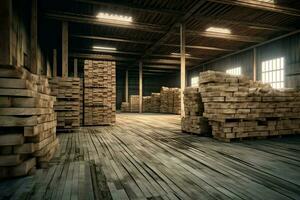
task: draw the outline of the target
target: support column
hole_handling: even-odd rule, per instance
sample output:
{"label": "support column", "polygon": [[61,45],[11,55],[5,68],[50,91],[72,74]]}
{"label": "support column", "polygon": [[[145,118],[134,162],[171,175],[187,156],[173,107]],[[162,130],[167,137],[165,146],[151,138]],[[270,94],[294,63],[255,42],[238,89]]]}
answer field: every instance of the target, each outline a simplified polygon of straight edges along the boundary
{"label": "support column", "polygon": [[12,63],[12,32],[12,1],[10,0],[1,0],[0,3],[0,36],[1,40],[0,45],[0,64],[7,65],[11,65]]}
{"label": "support column", "polygon": [[184,109],[183,94],[186,84],[186,60],[185,55],[186,57],[185,48],[185,25],[183,24],[181,24],[180,29],[180,49],[181,59],[180,76],[180,80],[181,88],[180,92],[181,96],[181,116],[183,117],[185,116]]}
{"label": "support column", "polygon": [[30,31],[31,37],[30,39],[31,43],[31,63],[30,61],[31,72],[36,74],[40,74],[41,72],[38,65],[37,61],[37,57],[38,41],[37,42],[38,38],[37,18],[37,0],[32,0],[31,11],[31,33]]}
{"label": "support column", "polygon": [[253,48],[253,81],[256,81],[257,79],[257,49],[255,48]]}
{"label": "support column", "polygon": [[62,22],[62,77],[68,77],[68,22]]}
{"label": "support column", "polygon": [[74,77],[78,77],[78,62],[77,58],[74,58]]}
{"label": "support column", "polygon": [[53,49],[53,71],[52,69],[53,73],[53,77],[57,77],[57,49]]}
{"label": "support column", "polygon": [[139,113],[142,113],[142,100],[143,88],[142,81],[143,83],[142,71],[143,73],[142,61],[140,61],[139,64]]}
{"label": "support column", "polygon": [[126,70],[125,79],[125,99],[127,103],[129,102],[128,99],[128,90],[129,92],[128,87],[128,70]]}

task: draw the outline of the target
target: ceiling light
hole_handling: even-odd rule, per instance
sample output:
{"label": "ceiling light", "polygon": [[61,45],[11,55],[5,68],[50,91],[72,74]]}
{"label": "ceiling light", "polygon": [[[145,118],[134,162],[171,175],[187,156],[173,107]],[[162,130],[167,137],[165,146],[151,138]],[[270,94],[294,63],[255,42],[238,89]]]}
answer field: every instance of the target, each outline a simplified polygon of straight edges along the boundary
{"label": "ceiling light", "polygon": [[205,30],[208,32],[222,33],[225,34],[231,34],[231,30],[230,30],[226,28],[211,27],[210,27]]}
{"label": "ceiling light", "polygon": [[268,3],[273,3],[274,5],[274,0],[259,0],[257,1]]}
{"label": "ceiling light", "polygon": [[116,51],[117,49],[113,47],[109,47],[99,46],[93,46],[93,49],[102,50],[109,50]]}
{"label": "ceiling light", "polygon": [[[176,56],[181,56],[181,54],[179,53],[171,53],[171,55]],[[189,54],[184,54],[187,56],[192,56]]]}
{"label": "ceiling light", "polygon": [[122,15],[112,14],[101,12],[99,12],[96,17],[100,19],[103,19],[114,20],[128,22],[132,22],[132,17],[130,16],[126,16]]}

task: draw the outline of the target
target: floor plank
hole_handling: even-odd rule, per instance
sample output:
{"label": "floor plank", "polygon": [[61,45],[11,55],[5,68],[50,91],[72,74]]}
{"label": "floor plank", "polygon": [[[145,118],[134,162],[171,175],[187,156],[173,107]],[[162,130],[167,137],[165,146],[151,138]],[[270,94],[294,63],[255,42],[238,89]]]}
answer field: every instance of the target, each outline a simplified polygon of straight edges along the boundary
{"label": "floor plank", "polygon": [[247,141],[232,143],[223,143],[210,138],[185,134],[180,132],[180,117],[176,115],[156,114],[129,114],[117,114],[117,122],[115,126],[84,127],[74,133],[64,133],[58,135],[60,146],[51,162],[49,169],[40,169],[32,176],[2,181],[0,183],[0,199],[110,199],[245,199],[300,199],[300,140],[298,136],[267,140]]}

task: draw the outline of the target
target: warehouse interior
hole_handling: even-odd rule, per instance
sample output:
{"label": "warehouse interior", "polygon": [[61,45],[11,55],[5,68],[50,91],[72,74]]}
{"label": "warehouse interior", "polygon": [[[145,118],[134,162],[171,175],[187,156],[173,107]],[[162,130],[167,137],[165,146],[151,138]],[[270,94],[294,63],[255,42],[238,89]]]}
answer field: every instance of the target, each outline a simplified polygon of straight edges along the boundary
{"label": "warehouse interior", "polygon": [[0,0],[0,199],[195,199],[300,199],[300,0],[123,0],[30,0],[26,1],[10,0]]}

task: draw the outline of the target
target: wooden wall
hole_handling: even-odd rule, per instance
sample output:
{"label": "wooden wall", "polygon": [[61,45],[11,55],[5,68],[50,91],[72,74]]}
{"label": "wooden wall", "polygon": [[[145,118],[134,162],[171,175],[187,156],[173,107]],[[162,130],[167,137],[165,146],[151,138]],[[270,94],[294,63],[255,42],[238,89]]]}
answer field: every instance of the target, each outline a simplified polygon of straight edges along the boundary
{"label": "wooden wall", "polygon": [[[257,49],[257,80],[261,80],[261,65],[262,61],[263,61],[279,57],[285,57],[285,83],[286,87],[300,88],[300,33],[297,34],[293,35],[273,42],[259,47]],[[244,52],[207,64],[198,67],[188,72],[188,85],[190,85],[190,81],[191,77],[196,76],[202,71],[211,70],[221,71],[225,71],[228,69],[241,66],[242,68],[242,74],[249,76],[251,78],[253,78],[253,50],[249,50]]]}

